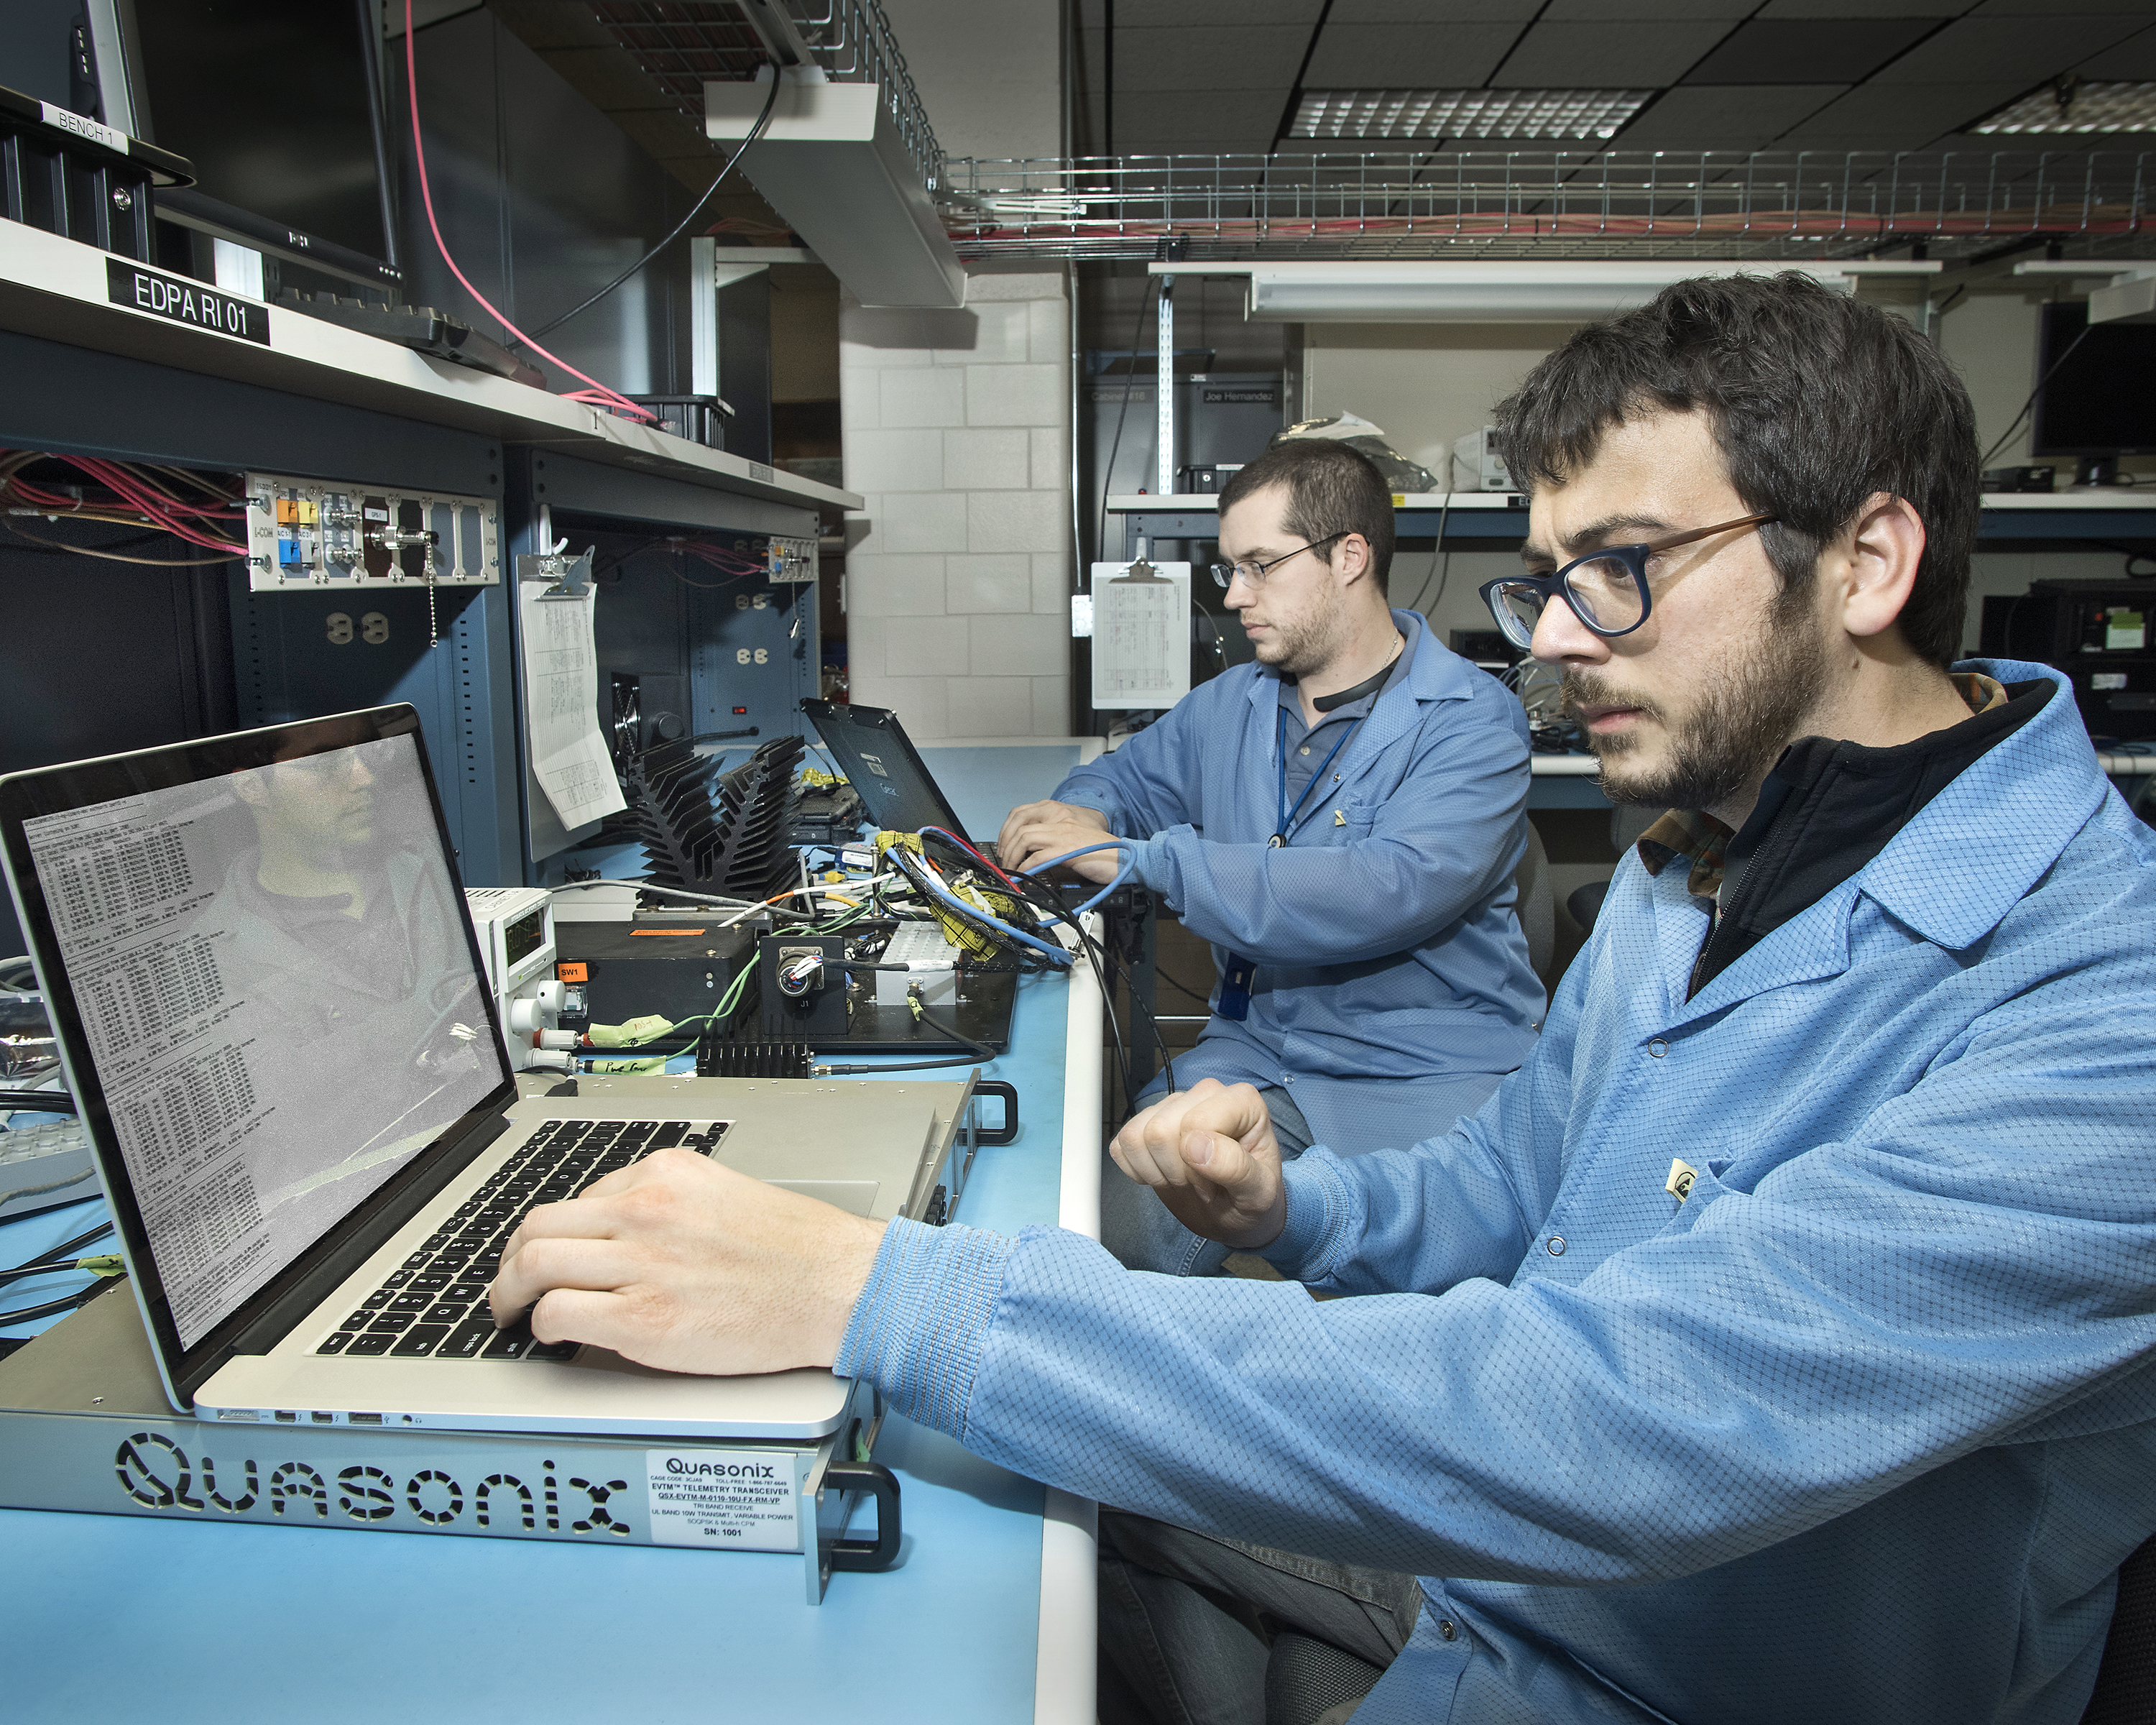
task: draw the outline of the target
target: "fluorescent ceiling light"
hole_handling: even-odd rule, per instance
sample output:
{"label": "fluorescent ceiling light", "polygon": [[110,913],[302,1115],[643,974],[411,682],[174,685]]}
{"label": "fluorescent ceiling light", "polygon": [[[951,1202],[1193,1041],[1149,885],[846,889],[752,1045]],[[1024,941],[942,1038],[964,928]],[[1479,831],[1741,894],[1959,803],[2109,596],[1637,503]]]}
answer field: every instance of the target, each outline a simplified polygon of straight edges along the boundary
{"label": "fluorescent ceiling light", "polygon": [[2069,88],[2067,101],[2061,102],[2057,86],[2048,86],[2021,98],[1970,128],[1978,134],[2081,134],[2156,131],[2156,82],[2082,82]]}
{"label": "fluorescent ceiling light", "polygon": [[[1418,262],[1306,262],[1250,265],[1246,315],[1252,319],[1292,321],[1476,322],[1558,322],[1589,321],[1645,303],[1671,282],[1701,276],[1718,276],[1794,267],[1779,260],[1769,264],[1676,259]],[[1831,262],[1794,265],[1836,291],[1850,293],[1853,280]]]}
{"label": "fluorescent ceiling light", "polygon": [[1349,137],[1470,137],[1608,139],[1629,121],[1656,92],[1650,90],[1305,90],[1289,136],[1301,138]]}

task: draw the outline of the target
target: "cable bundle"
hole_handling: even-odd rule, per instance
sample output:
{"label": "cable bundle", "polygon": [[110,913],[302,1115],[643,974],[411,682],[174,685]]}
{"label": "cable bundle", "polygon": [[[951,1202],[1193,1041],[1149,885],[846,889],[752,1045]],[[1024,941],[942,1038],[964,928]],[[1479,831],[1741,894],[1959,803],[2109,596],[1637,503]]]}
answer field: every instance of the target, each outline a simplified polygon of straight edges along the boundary
{"label": "cable bundle", "polygon": [[648,857],[647,880],[653,885],[762,899],[794,875],[788,841],[798,791],[793,778],[803,748],[799,737],[784,737],[765,742],[742,766],[720,777],[715,757],[697,753],[692,739],[662,743],[642,752],[629,763],[629,792],[634,829]]}
{"label": "cable bundle", "polygon": [[[0,506],[8,509],[8,531],[38,544],[102,559],[170,567],[202,567],[245,555],[244,542],[223,536],[216,524],[245,521],[240,489],[181,469],[28,451],[0,451]],[[210,558],[172,559],[127,556],[114,550],[76,546],[25,531],[13,521],[23,516],[45,516],[148,528],[219,554]],[[88,476],[104,495],[87,495],[80,486],[60,490],[23,478],[24,470],[44,460],[63,464]]]}
{"label": "cable bundle", "polygon": [[[1034,916],[1014,893],[996,890],[996,880],[961,852],[957,871],[947,876],[926,853],[925,835],[886,830],[877,833],[873,842],[879,866],[895,869],[921,891],[924,901],[947,939],[962,950],[987,957],[1038,931]],[[1067,962],[1059,951],[1050,955],[1050,962]]]}
{"label": "cable bundle", "polygon": [[732,585],[734,579],[767,575],[769,565],[764,559],[744,552],[696,541],[669,539],[664,548],[679,555],[693,557],[711,568],[732,578],[723,583],[696,582],[676,570],[676,578],[690,586],[721,587]]}

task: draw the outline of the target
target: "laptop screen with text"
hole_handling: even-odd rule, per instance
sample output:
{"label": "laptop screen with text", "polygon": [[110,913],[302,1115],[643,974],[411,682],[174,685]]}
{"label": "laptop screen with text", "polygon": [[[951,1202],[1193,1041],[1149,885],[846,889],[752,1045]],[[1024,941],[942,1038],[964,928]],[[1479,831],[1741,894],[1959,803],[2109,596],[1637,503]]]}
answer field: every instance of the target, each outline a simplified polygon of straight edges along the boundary
{"label": "laptop screen with text", "polygon": [[180,1343],[191,1348],[506,1081],[506,1075],[413,731],[328,747],[28,818],[20,827],[87,1051]]}

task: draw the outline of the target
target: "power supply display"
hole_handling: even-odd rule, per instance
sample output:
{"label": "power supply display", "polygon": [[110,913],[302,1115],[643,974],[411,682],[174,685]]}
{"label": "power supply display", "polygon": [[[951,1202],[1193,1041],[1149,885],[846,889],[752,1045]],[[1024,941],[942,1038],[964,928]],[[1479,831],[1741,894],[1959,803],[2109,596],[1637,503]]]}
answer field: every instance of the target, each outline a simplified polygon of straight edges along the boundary
{"label": "power supply display", "polygon": [[249,579],[251,591],[423,585],[467,586],[496,584],[501,579],[497,506],[490,499],[260,474],[245,475]]}

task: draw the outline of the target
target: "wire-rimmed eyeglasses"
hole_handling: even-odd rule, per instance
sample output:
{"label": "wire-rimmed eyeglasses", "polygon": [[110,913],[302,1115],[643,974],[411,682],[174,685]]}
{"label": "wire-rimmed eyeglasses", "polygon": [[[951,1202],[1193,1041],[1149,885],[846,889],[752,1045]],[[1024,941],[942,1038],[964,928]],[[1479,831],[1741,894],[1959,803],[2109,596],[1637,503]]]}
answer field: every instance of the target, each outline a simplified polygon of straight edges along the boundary
{"label": "wire-rimmed eyeglasses", "polygon": [[1318,550],[1354,531],[1340,530],[1321,539],[1264,562],[1213,563],[1209,566],[1210,574],[1217,587],[1224,591],[1231,587],[1238,575],[1255,589],[1262,584],[1269,570],[1306,552]]}
{"label": "wire-rimmed eyeglasses", "polygon": [[1549,599],[1560,593],[1584,628],[1602,637],[1613,639],[1634,631],[1645,623],[1652,606],[1645,562],[1650,556],[1736,529],[1758,527],[1777,520],[1770,514],[1759,514],[1634,544],[1600,547],[1546,575],[1508,575],[1482,585],[1481,594],[1506,637],[1522,649],[1530,648],[1537,625]]}

